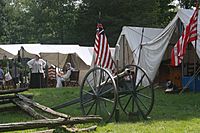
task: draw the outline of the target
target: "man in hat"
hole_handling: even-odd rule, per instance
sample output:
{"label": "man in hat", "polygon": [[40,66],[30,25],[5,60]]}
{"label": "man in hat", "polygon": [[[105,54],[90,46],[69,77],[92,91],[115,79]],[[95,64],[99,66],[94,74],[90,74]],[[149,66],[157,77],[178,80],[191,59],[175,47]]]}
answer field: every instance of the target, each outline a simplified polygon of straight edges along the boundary
{"label": "man in hat", "polygon": [[36,54],[34,59],[32,59],[26,63],[28,64],[28,65],[31,70],[31,73],[30,86],[28,87],[33,88],[40,88],[44,87],[44,72],[43,68],[44,69],[46,65],[46,62],[42,59],[41,59],[39,54]]}

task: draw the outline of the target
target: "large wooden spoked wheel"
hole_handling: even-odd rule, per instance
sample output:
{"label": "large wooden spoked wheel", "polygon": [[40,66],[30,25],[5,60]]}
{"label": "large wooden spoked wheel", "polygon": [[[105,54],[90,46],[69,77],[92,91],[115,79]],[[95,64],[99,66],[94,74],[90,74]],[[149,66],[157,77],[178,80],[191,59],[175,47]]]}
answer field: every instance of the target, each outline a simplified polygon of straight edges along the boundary
{"label": "large wooden spoked wheel", "polygon": [[116,86],[115,81],[113,78],[113,77],[110,72],[103,68],[97,67],[94,68],[88,71],[82,82],[81,86],[80,95],[80,103],[82,111],[84,115],[98,115],[100,116],[107,122],[111,119],[113,115],[116,108],[118,95],[117,94],[117,90]]}
{"label": "large wooden spoked wheel", "polygon": [[136,113],[137,115],[141,114],[141,115],[145,120],[153,108],[154,100],[154,92],[153,85],[150,79],[143,69],[136,65],[127,65],[124,69],[124,70],[128,70],[128,74],[123,77],[119,79],[119,85],[118,89],[119,97],[119,104],[122,109],[127,115],[131,113]]}

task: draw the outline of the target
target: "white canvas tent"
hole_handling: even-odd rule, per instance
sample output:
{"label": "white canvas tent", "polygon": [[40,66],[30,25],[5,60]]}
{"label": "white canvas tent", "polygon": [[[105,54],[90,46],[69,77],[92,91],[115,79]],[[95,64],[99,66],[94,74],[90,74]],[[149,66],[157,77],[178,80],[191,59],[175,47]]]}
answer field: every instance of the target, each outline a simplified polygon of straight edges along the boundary
{"label": "white canvas tent", "polygon": [[73,62],[75,68],[80,70],[80,76],[79,74],[80,79],[79,83],[80,83],[86,72],[87,72],[92,61],[93,47],[82,47],[78,45],[64,45],[50,44],[52,45],[46,44],[9,44],[7,45],[0,45],[0,48],[2,48],[2,50],[10,52],[11,54],[16,56],[18,53],[19,50],[20,52],[20,56],[23,57],[30,58],[34,58],[35,54],[41,54],[41,55],[43,59],[48,61],[49,64],[54,64],[54,65],[59,67],[62,68],[66,62],[66,61],[69,56],[67,55],[70,55],[70,57],[73,57],[74,63]]}
{"label": "white canvas tent", "polygon": [[7,51],[1,48],[0,49],[0,59],[4,59],[5,57],[9,59],[14,57],[14,55]]}
{"label": "white canvas tent", "polygon": [[119,58],[120,58],[119,67],[122,68],[126,65],[129,64],[133,64],[131,63],[137,64],[139,55],[139,50],[141,42],[146,42],[150,41],[154,38],[160,33],[161,33],[163,29],[155,28],[148,28],[138,27],[124,26],[121,33],[117,43],[120,45],[120,49]]}
{"label": "white canvas tent", "polygon": [[[125,32],[122,34],[120,36],[117,43],[119,43],[123,48],[123,44],[125,45],[122,40],[124,36],[125,37],[127,41],[127,43],[131,50],[132,54],[132,56],[136,63],[139,56],[139,52],[137,51],[140,51],[140,57],[139,66],[141,66],[146,72],[152,81],[154,80],[156,74],[162,60],[163,56],[170,41],[174,32],[176,32],[177,22],[179,19],[183,23],[184,27],[188,24],[191,17],[194,11],[195,10],[180,9],[177,13],[173,20],[171,21],[165,29],[161,30],[154,34],[153,30],[151,30],[152,36],[153,34],[152,38],[146,39],[148,40],[143,39],[142,44],[140,41],[135,41],[131,38],[137,38],[136,36],[129,37],[132,35],[128,32]],[[199,42],[200,24],[200,18],[198,16],[198,31],[197,50],[197,54],[200,58],[200,46]],[[141,40],[141,37],[138,37],[138,39],[136,40]],[[145,33],[145,28],[144,31]]]}

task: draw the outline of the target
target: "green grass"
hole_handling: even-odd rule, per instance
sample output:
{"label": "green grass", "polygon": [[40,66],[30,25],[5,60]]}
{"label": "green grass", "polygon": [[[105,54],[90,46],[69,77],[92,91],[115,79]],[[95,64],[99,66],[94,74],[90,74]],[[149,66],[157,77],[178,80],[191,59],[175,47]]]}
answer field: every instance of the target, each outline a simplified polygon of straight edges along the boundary
{"label": "green grass", "polygon": [[[151,119],[146,121],[142,120],[138,121],[129,121],[125,115],[121,112],[120,117],[121,121],[117,123],[113,122],[107,124],[103,123],[99,124],[96,132],[99,133],[138,133],[153,133],[157,132],[166,133],[170,132],[171,133],[189,133],[193,132],[196,133],[200,131],[200,93],[190,93],[188,92],[180,95],[176,94],[165,94],[163,90],[157,89],[155,92],[155,103],[152,111],[150,115]],[[51,107],[59,104],[76,97],[79,96],[79,88],[64,88],[56,89],[51,88],[47,89],[34,89],[30,90],[26,93],[34,95],[34,100],[44,105]],[[15,122],[32,120],[32,118],[27,115],[23,112],[14,108],[10,111],[2,111],[2,105],[0,105],[0,123]],[[73,116],[80,116],[81,114],[79,104],[68,107],[59,110],[57,111],[65,113]],[[30,132],[38,130],[36,129],[32,130],[27,130],[24,132]]]}

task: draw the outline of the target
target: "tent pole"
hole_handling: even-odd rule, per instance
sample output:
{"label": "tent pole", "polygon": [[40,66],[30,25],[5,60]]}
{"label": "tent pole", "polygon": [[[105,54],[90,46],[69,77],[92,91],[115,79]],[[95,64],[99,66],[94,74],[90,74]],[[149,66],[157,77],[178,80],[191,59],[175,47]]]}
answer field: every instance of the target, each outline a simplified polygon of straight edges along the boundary
{"label": "tent pole", "polygon": [[[178,25],[179,32],[178,33],[179,35],[177,36],[182,36],[180,34],[180,32],[181,34],[184,29],[184,27],[181,23],[180,18],[178,19],[178,23],[179,27]],[[184,58],[183,58],[181,66],[181,77],[182,75],[181,80],[184,76]],[[182,82],[181,83],[182,85]]]}
{"label": "tent pole", "polygon": [[143,41],[144,28],[143,26],[142,31],[142,33],[140,45],[139,54],[137,65],[139,65],[141,53],[142,45],[141,45]]}
{"label": "tent pole", "polygon": [[125,66],[125,35],[123,35],[123,69]]}
{"label": "tent pole", "polygon": [[58,71],[59,69],[59,51],[57,56],[58,58]]}
{"label": "tent pole", "polygon": [[[196,53],[197,51],[196,50],[197,40],[195,40],[195,46],[194,50],[195,48],[194,57],[194,75],[196,72]],[[196,90],[196,75],[194,78],[194,81],[193,92],[197,91]]]}

